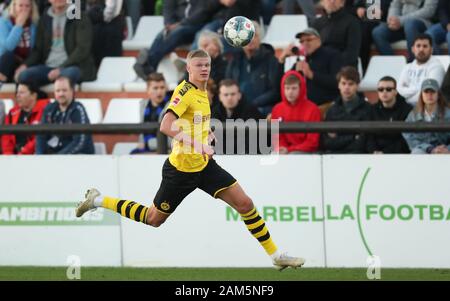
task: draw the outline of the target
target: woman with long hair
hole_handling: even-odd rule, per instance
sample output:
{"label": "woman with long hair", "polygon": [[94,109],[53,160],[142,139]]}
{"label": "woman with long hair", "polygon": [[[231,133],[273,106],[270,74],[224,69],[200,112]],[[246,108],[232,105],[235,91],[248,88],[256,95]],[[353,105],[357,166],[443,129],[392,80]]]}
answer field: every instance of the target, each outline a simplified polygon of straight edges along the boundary
{"label": "woman with long hair", "polygon": [[[415,108],[411,111],[406,120],[406,122],[437,122],[450,121],[450,109],[443,95],[440,91],[438,82],[433,79],[425,79],[422,84],[420,96]],[[404,133],[403,135],[408,144],[412,154],[450,154],[450,132],[417,132],[415,133]]]}
{"label": "woman with long hair", "polygon": [[7,16],[0,18],[0,82],[13,81],[16,70],[30,54],[35,42],[36,32],[36,24],[39,18],[37,6],[33,0],[12,0],[9,6]]}

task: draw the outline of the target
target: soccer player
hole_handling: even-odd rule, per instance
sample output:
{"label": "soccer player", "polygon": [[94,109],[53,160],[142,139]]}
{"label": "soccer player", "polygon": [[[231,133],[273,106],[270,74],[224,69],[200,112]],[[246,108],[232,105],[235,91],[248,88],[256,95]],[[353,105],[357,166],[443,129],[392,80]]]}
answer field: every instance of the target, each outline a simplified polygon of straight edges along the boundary
{"label": "soccer player", "polygon": [[211,59],[206,51],[199,49],[190,52],[187,57],[187,69],[190,80],[181,82],[174,92],[169,105],[160,126],[161,132],[173,138],[174,144],[170,155],[163,165],[162,182],[151,207],[146,207],[135,202],[101,195],[97,188],[89,189],[85,195],[85,200],[79,203],[76,209],[76,216],[80,217],[86,212],[97,207],[107,208],[133,220],[158,228],[175,210],[185,197],[198,187],[215,198],[220,198],[237,211],[242,217],[246,226],[251,233],[259,242],[271,258],[273,263],[277,269],[281,270],[288,267],[300,267],[305,263],[304,259],[281,254],[272,239],[264,221],[257,211],[252,201],[246,194],[236,180],[226,171],[220,167],[212,157],[214,152],[210,144],[214,138],[210,128],[210,116],[211,112],[206,90],[206,86],[211,70]]}

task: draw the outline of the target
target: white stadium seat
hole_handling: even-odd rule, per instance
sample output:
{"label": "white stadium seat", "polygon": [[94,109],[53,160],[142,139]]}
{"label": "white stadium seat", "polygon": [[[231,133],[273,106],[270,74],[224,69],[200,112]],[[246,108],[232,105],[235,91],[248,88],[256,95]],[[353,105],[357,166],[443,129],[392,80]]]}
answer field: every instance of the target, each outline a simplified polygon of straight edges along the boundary
{"label": "white stadium seat", "polygon": [[101,63],[97,75],[97,80],[90,82],[83,82],[80,89],[84,92],[121,92],[124,83],[133,82],[137,77],[132,65],[136,62],[136,57],[104,57]]}
{"label": "white stadium seat", "polygon": [[105,143],[101,142],[95,142],[94,144],[95,154],[98,155],[105,155],[107,154],[106,145]]}
{"label": "white stadium seat", "polygon": [[78,101],[83,104],[84,108],[85,108],[91,124],[98,124],[102,122],[103,117],[103,113],[100,99],[94,98],[76,98],[76,101]]}
{"label": "white stadium seat", "polygon": [[131,40],[124,40],[122,45],[124,50],[139,50],[145,48],[149,48],[152,44],[157,35],[164,27],[164,23],[163,16],[142,16],[139,20],[136,30],[135,34]]}
{"label": "white stadium seat", "polygon": [[16,89],[16,84],[14,83],[5,83],[0,86],[0,92],[3,93],[15,93]]}
{"label": "white stadium seat", "polygon": [[146,102],[145,100],[137,98],[114,98],[110,101],[104,117],[103,123],[139,123],[143,122],[143,113]]}
{"label": "white stadium seat", "polygon": [[403,67],[407,64],[405,56],[400,55],[394,56],[372,56],[369,63],[366,73],[360,85],[359,90],[362,91],[376,91],[378,81],[384,76],[390,76],[394,78],[398,81]]}
{"label": "white stadium seat", "polygon": [[274,15],[267,29],[267,32],[262,41],[265,43],[271,44],[274,48],[283,48],[287,47],[290,43],[296,41],[295,35],[308,27],[308,22],[306,16],[298,14],[296,15]]}
{"label": "white stadium seat", "polygon": [[140,78],[137,79],[137,80],[133,82],[126,83],[122,86],[125,88],[123,88],[125,92],[146,92],[147,88],[147,83]]}
{"label": "white stadium seat", "polygon": [[113,148],[112,155],[129,155],[131,151],[137,147],[138,143],[134,142],[118,142],[120,143],[116,143]]}
{"label": "white stadium seat", "polygon": [[14,107],[14,101],[11,99],[0,99],[0,101],[3,101],[5,109],[5,114],[8,114],[10,110]]}
{"label": "white stadium seat", "polygon": [[184,73],[180,72],[177,68],[172,61],[169,56],[166,56],[159,64],[157,70],[157,72],[162,73],[164,76],[169,90],[174,90],[182,79]]}

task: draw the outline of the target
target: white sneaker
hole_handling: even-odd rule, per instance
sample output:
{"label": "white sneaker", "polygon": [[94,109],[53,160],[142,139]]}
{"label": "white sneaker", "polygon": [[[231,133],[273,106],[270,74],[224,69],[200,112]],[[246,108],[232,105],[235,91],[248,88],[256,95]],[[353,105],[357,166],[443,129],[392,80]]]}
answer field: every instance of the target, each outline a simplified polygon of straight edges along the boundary
{"label": "white sneaker", "polygon": [[276,269],[280,271],[281,271],[288,267],[297,268],[302,266],[305,262],[306,261],[302,258],[298,257],[293,257],[289,256],[285,253],[284,253],[279,256],[278,257],[273,259],[273,263]]}
{"label": "white sneaker", "polygon": [[91,188],[90,190],[89,188],[85,194],[85,200],[81,202],[78,203],[76,210],[76,217],[81,217],[84,213],[97,208],[94,205],[94,201],[97,196],[100,196],[100,192],[96,189],[95,188]]}

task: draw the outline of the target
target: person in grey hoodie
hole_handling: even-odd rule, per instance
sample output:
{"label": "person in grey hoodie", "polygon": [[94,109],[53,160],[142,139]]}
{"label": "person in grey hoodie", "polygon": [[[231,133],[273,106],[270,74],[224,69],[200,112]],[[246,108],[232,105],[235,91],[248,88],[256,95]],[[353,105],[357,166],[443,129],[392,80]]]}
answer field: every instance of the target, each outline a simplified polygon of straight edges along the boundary
{"label": "person in grey hoodie", "polygon": [[384,22],[377,26],[372,32],[373,39],[377,49],[382,55],[393,55],[394,53],[390,43],[406,39],[407,43],[407,48],[410,60],[413,58],[411,49],[414,39],[417,34],[425,32],[432,24],[430,20],[434,15],[436,11],[438,3],[438,0],[393,0],[390,5],[388,13],[387,22]]}
{"label": "person in grey hoodie", "polygon": [[[421,93],[417,104],[413,111],[411,111],[406,120],[406,122],[450,122],[450,109],[445,99],[439,89],[439,83],[433,79],[426,79],[422,84],[421,89]],[[410,149],[412,154],[450,154],[450,132],[418,132],[414,133],[402,133]]]}

